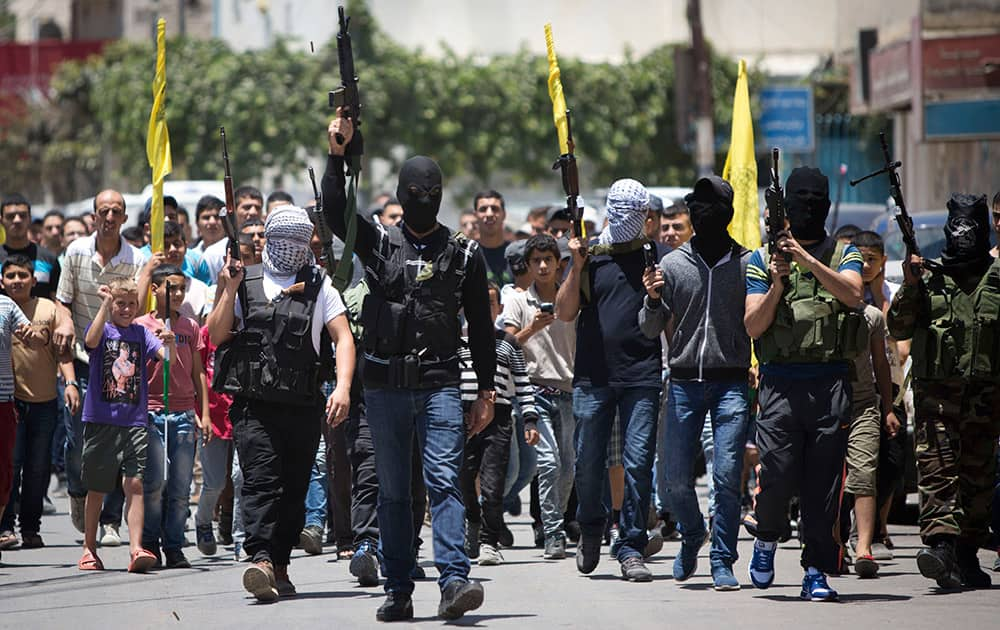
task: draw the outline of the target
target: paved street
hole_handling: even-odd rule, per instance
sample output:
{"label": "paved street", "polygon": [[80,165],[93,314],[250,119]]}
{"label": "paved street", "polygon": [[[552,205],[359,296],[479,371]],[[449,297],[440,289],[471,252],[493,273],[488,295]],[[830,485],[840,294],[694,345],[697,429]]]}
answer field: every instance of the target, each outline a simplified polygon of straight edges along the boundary
{"label": "paved street", "polygon": [[[703,549],[698,574],[682,586],[670,577],[672,559],[680,543],[670,541],[650,564],[656,580],[648,584],[629,584],[618,579],[618,564],[606,558],[591,577],[577,574],[572,557],[556,562],[542,560],[540,551],[526,546],[531,540],[530,522],[524,516],[511,520],[518,547],[504,551],[506,563],[501,567],[473,568],[473,577],[486,585],[486,604],[454,625],[499,628],[719,628],[727,626],[765,629],[835,627],[854,629],[894,626],[898,628],[948,630],[996,629],[1000,612],[1000,589],[943,595],[935,593],[928,581],[917,575],[914,556],[920,544],[914,528],[891,528],[896,547],[897,561],[883,564],[881,578],[870,582],[851,577],[831,579],[843,598],[840,604],[805,603],[798,599],[800,575],[795,547],[788,543],[778,552],[776,585],[765,592],[747,587],[746,567],[750,552],[749,538],[741,539],[737,576],[745,585],[740,592],[715,593],[707,573],[707,548]],[[362,589],[350,578],[345,561],[335,562],[332,552],[311,558],[296,550],[290,574],[300,594],[272,605],[256,605],[241,588],[240,573],[246,565],[233,563],[230,552],[204,559],[192,545],[185,550],[194,568],[141,575],[126,574],[127,547],[101,551],[107,572],[84,574],[75,569],[81,551],[67,514],[68,501],[61,497],[55,500],[60,514],[43,518],[44,549],[4,551],[0,568],[0,628],[92,629],[193,627],[224,628],[353,628],[377,626],[373,615],[382,598],[381,589]],[[416,625],[425,627],[442,625],[435,617],[439,591],[432,579],[418,584],[415,594]],[[437,574],[427,553],[420,560],[431,576]],[[993,556],[982,551],[981,562],[991,568]],[[998,584],[1000,575],[991,573]]]}

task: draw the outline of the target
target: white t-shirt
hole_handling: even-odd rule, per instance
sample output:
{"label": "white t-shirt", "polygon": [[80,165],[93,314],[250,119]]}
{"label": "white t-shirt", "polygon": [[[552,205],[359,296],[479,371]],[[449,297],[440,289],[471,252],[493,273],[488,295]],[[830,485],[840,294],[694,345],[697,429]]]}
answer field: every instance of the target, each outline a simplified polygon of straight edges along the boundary
{"label": "white t-shirt", "polygon": [[202,256],[202,261],[206,264],[212,285],[218,282],[218,275],[225,263],[225,258],[228,251],[228,238],[225,237],[204,249]]}
{"label": "white t-shirt", "polygon": [[[556,388],[566,392],[572,391],[573,372],[576,346],[576,319],[570,322],[566,322],[556,319],[551,324],[527,339],[522,346],[526,361],[529,379],[534,384]],[[521,330],[529,326],[542,302],[533,285],[523,292],[513,291],[508,293],[505,299],[503,315],[504,325]]]}
{"label": "white t-shirt", "polygon": [[196,278],[186,277],[186,289],[184,301],[179,311],[182,315],[194,319],[201,324],[211,309],[211,304],[214,297],[214,288],[210,288],[204,283]]}
{"label": "white t-shirt", "polygon": [[[320,352],[320,338],[322,329],[326,323],[347,311],[340,294],[333,286],[329,276],[324,276],[322,289],[316,303],[311,323],[312,327],[312,344],[318,356]],[[296,275],[280,276],[273,275],[265,268],[263,274],[263,289],[266,297],[271,300],[278,296],[282,290],[291,286],[295,281]],[[242,314],[241,305],[237,296],[234,313],[237,319],[241,318]],[[242,321],[237,327],[242,330]]]}

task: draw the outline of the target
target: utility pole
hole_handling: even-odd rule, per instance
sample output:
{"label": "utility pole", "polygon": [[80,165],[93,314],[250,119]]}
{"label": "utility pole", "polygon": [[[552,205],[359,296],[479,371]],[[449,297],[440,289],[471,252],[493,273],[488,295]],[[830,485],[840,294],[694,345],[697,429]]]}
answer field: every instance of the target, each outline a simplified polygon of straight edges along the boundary
{"label": "utility pole", "polygon": [[699,177],[711,174],[715,166],[713,108],[710,61],[703,32],[700,9],[700,0],[687,0],[687,17],[690,26],[694,72],[693,82],[695,119],[695,165]]}

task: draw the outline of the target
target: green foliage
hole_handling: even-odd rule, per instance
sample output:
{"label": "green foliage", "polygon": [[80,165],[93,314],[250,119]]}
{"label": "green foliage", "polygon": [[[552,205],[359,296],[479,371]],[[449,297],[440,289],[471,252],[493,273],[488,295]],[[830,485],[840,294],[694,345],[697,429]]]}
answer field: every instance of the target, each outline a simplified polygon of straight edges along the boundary
{"label": "green foliage", "polygon": [[[366,159],[426,153],[438,160],[447,175],[483,184],[498,180],[520,184],[542,183],[554,191],[560,179],[550,168],[559,150],[547,88],[546,57],[523,51],[487,58],[464,56],[446,48],[438,58],[403,48],[379,29],[361,1],[353,0],[348,9],[362,96]],[[261,172],[296,172],[304,168],[306,156],[323,152],[328,117],[327,92],[340,82],[334,38],[311,55],[279,42],[267,50],[236,53],[220,42],[171,38],[167,44],[167,118],[171,140],[175,179],[214,179],[222,176],[218,127],[226,126],[235,180],[260,180]],[[145,150],[155,52],[151,42],[118,42],[108,46],[101,56],[82,63],[65,63],[53,79],[51,104],[35,123],[46,131],[45,148],[37,153],[58,200],[89,196],[102,185],[116,185],[138,191],[150,179]],[[654,184],[688,182],[694,175],[691,155],[675,141],[673,47],[663,46],[638,59],[628,55],[622,64],[586,63],[566,57],[559,59],[567,101],[573,112],[573,127],[584,188],[607,186],[615,178],[630,176]],[[714,56],[712,74],[717,129],[726,141],[737,64]]]}

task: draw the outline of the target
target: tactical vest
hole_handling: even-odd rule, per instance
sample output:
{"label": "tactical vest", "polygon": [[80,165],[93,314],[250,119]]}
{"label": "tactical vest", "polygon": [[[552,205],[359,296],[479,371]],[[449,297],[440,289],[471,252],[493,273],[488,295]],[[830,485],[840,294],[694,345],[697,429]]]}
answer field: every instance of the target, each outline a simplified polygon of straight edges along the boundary
{"label": "tactical vest", "polygon": [[270,301],[264,293],[262,264],[246,267],[245,277],[246,301],[243,328],[229,341],[218,347],[216,354],[216,370],[212,385],[215,391],[257,400],[301,406],[315,404],[321,395],[321,383],[332,378],[334,363],[330,337],[324,325],[321,332],[319,357],[312,343],[312,319],[326,273],[321,268],[310,265],[301,269],[292,286],[303,285],[302,291],[286,290]]}
{"label": "tactical vest", "polygon": [[950,276],[943,274],[934,274],[925,280],[927,297],[924,303],[929,308],[918,321],[912,340],[911,353],[913,360],[912,373],[915,378],[940,379],[955,377],[994,380],[1000,377],[1000,262],[994,262],[971,294],[964,293]]}
{"label": "tactical vest", "polygon": [[[845,306],[835,297],[810,273],[797,265],[792,265],[785,292],[779,302],[773,323],[754,344],[755,351],[761,363],[823,363],[853,359],[868,348],[868,328],[862,312]],[[829,238],[827,244],[816,258],[835,271],[843,258],[844,245]],[[770,256],[766,248],[762,249],[765,270],[769,268]]]}
{"label": "tactical vest", "polygon": [[385,360],[402,356],[418,356],[423,364],[457,360],[461,328],[458,313],[461,307],[462,286],[468,263],[478,245],[461,234],[450,235],[445,246],[438,251],[418,256],[408,255],[404,235],[399,227],[386,227],[379,230],[373,259],[365,270],[369,293],[364,299],[361,316],[364,333],[364,347],[367,354]]}

